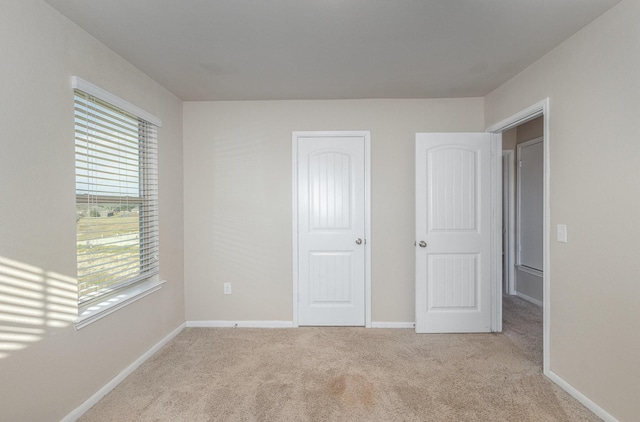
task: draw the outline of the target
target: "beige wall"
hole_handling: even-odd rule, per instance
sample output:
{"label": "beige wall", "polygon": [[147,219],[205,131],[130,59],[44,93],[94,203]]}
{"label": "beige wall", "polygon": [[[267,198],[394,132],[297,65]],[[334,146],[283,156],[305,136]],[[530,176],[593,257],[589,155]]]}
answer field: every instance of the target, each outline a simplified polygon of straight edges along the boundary
{"label": "beige wall", "polygon": [[543,136],[544,132],[544,120],[542,116],[541,116],[532,120],[522,124],[515,128],[516,132],[517,144],[520,144],[533,139]]}
{"label": "beige wall", "polygon": [[[491,125],[546,97],[550,97],[550,175],[551,239],[550,262],[551,308],[550,369],[622,422],[636,420],[640,411],[640,366],[637,361],[640,354],[640,290],[637,240],[640,236],[640,189],[638,165],[640,161],[640,41],[640,1],[624,0],[536,63],[486,97],[486,125]],[[555,228],[558,223],[568,224],[568,243],[555,242]]]}
{"label": "beige wall", "polygon": [[515,272],[515,287],[516,291],[520,296],[524,295],[526,299],[534,303],[538,302],[543,303],[543,278],[539,276],[523,271],[516,267]]}
{"label": "beige wall", "polygon": [[[183,288],[182,125],[180,101],[52,9],[41,0],[4,0],[0,17],[0,159],[0,419],[10,421],[52,421],[61,419],[184,321]],[[75,74],[104,88],[161,118],[164,125],[159,134],[162,278],[168,281],[163,289],[77,332],[73,329],[76,262],[75,247],[75,218],[73,99],[70,77]]]}
{"label": "beige wall", "polygon": [[[382,322],[414,322],[414,155],[415,133],[422,131],[483,131],[483,99],[447,100],[370,100],[314,101],[214,102],[191,102],[184,105],[185,209],[185,272],[187,320],[292,320],[292,130],[371,130],[372,182],[372,320]],[[223,282],[232,282],[233,295],[223,295]]]}
{"label": "beige wall", "polygon": [[502,133],[502,150],[511,150],[515,151],[517,143],[517,128],[512,128]]}

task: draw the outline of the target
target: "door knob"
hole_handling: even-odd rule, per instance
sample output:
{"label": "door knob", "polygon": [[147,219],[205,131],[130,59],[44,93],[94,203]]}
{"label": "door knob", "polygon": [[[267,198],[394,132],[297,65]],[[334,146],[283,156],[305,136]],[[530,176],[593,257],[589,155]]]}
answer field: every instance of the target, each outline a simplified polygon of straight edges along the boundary
{"label": "door knob", "polygon": [[362,239],[358,238],[358,240],[357,238],[355,242],[357,245],[361,245],[362,243]]}
{"label": "door knob", "polygon": [[427,247],[427,243],[425,241],[421,241],[420,240],[419,245],[421,248],[425,248]]}

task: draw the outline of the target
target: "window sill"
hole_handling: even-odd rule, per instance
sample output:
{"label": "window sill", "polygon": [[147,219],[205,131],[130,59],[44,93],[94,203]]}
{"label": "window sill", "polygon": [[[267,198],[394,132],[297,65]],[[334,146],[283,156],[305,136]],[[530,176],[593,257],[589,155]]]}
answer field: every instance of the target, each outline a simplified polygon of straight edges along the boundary
{"label": "window sill", "polygon": [[79,330],[136,301],[160,289],[166,281],[150,280],[115,296],[108,298],[104,302],[98,303],[80,311],[80,315],[73,323],[75,330]]}

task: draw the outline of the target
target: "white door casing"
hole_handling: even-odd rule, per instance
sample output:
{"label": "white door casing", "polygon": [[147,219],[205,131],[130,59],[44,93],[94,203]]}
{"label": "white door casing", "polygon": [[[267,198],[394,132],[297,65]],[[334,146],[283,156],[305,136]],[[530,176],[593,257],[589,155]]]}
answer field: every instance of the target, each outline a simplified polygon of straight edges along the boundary
{"label": "white door casing", "polygon": [[501,181],[498,171],[501,166],[492,157],[495,153],[494,137],[487,133],[417,133],[416,141],[416,333],[472,332],[491,332],[494,316],[492,306],[501,305],[495,285],[500,286],[500,280],[495,279],[501,275],[499,250],[496,246],[496,236],[501,237],[500,223],[496,215],[502,211],[494,208],[502,202],[496,191]]}
{"label": "white door casing", "polygon": [[502,165],[503,177],[502,187],[503,193],[503,227],[503,245],[502,249],[503,253],[503,278],[506,284],[502,289],[506,294],[515,295],[515,210],[515,150],[503,150],[503,167]]}
{"label": "white door casing", "polygon": [[335,326],[367,326],[368,291],[367,242],[367,153],[368,133],[358,132],[295,132],[293,141],[296,154],[294,158],[294,221],[294,254],[297,261],[294,265],[294,315],[294,325]]}

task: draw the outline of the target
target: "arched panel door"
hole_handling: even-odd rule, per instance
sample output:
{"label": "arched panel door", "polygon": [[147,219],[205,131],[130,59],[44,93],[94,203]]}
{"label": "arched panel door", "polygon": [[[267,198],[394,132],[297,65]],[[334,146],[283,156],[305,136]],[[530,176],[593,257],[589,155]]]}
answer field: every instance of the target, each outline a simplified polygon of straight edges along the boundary
{"label": "arched panel door", "polygon": [[298,270],[298,325],[365,326],[365,250],[366,246],[365,229],[365,140],[363,136],[300,136],[297,140],[297,164]]}
{"label": "arched panel door", "polygon": [[491,332],[492,312],[492,188],[491,135],[486,133],[418,133],[416,140],[416,331],[426,333],[465,332]]}

